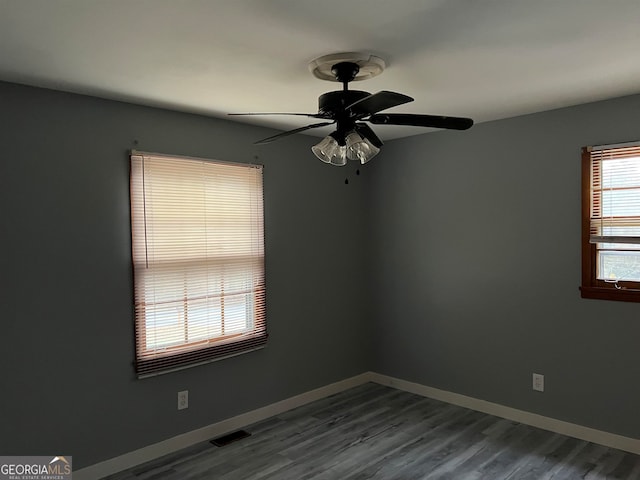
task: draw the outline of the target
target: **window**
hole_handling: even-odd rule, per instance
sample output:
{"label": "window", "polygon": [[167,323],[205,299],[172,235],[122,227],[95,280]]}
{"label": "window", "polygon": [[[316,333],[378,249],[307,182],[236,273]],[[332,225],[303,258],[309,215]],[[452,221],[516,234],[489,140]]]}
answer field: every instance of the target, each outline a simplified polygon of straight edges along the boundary
{"label": "window", "polygon": [[584,147],[582,154],[582,284],[581,291],[582,297],[613,300],[640,302],[640,143]]}
{"label": "window", "polygon": [[236,164],[135,152],[131,152],[131,190],[132,242],[135,294],[136,370],[139,378],[203,363],[262,347],[266,343],[262,167],[256,165]]}

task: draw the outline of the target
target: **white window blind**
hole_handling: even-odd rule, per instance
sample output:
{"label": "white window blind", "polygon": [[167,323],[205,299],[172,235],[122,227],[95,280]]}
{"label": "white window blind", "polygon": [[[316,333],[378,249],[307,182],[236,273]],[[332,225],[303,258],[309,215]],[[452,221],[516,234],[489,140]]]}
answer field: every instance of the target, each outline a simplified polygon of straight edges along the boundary
{"label": "white window blind", "polygon": [[132,240],[135,292],[136,368],[139,378],[214,360],[261,347],[266,343],[262,166],[234,164],[137,152],[131,152],[131,194]]}
{"label": "white window blind", "polygon": [[640,144],[623,144],[598,147],[593,147],[590,152],[591,166],[591,207],[589,241],[597,246],[597,279],[616,281],[621,280],[640,281]]}

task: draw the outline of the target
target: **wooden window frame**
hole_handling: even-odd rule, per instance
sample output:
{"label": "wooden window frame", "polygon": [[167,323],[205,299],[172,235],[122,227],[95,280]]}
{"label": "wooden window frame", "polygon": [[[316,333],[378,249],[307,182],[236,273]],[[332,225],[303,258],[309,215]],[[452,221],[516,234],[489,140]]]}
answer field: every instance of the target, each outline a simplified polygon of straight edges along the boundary
{"label": "wooden window frame", "polygon": [[597,244],[590,243],[591,207],[591,167],[592,163],[591,156],[592,147],[582,147],[581,204],[582,217],[581,232],[582,282],[580,289],[582,298],[630,302],[640,302],[640,282],[620,281],[612,283],[597,279]]}

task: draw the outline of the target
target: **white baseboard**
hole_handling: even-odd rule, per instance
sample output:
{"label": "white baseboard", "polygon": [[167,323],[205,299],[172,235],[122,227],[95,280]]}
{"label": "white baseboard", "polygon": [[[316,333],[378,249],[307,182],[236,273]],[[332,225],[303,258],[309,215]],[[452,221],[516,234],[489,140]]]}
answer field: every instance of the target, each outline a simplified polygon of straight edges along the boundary
{"label": "white baseboard", "polygon": [[503,418],[557,433],[633,453],[640,454],[640,440],[602,431],[482,400],[372,372],[367,372],[275,403],[163,441],[90,466],[73,472],[74,480],[96,480],[155,459],[162,456],[241,428],[270,417],[368,382],[372,382]]}
{"label": "white baseboard", "polygon": [[371,381],[371,374],[367,372],[332,384],[327,385],[251,411],[193,431],[182,434],[105,461],[72,472],[74,480],[96,480],[104,477],[158,458],[162,456],[244,427],[270,417],[362,384]]}
{"label": "white baseboard", "polygon": [[492,415],[546,430],[640,455],[640,440],[590,428],[521,410],[443,390],[438,389],[375,373],[370,372],[370,381],[426,397],[431,398]]}

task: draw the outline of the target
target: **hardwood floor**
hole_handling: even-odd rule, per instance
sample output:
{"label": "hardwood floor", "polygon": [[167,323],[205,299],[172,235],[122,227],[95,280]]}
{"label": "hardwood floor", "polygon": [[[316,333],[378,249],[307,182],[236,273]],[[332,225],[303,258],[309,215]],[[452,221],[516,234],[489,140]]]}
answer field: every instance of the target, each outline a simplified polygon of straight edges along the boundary
{"label": "hardwood floor", "polygon": [[430,479],[489,480],[594,479],[640,479],[640,456],[579,440],[375,384],[368,383],[246,427],[251,436],[222,448],[206,442],[109,477],[108,480],[307,480],[355,480],[374,479],[395,480]]}

